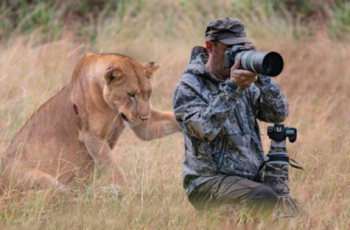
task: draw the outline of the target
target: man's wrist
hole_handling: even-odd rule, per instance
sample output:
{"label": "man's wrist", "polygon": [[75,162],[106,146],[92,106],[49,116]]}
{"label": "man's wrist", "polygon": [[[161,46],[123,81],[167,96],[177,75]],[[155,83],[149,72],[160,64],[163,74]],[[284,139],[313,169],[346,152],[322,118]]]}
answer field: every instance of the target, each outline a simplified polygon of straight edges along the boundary
{"label": "man's wrist", "polygon": [[265,85],[270,83],[271,82],[271,78],[267,76],[261,75],[260,74],[257,78],[257,81],[254,83],[258,86],[261,85]]}

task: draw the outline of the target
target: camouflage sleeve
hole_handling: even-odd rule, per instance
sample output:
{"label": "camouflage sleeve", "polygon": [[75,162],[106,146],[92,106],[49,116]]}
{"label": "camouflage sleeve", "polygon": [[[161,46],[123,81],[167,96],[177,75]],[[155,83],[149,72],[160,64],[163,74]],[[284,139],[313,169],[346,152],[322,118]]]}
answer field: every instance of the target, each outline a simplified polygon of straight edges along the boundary
{"label": "camouflage sleeve", "polygon": [[281,92],[279,87],[270,77],[264,76],[259,76],[257,82],[252,86],[255,115],[258,119],[262,121],[273,123],[278,123],[283,122],[288,115],[288,109],[289,105],[287,100]]}
{"label": "camouflage sleeve", "polygon": [[173,107],[176,118],[184,131],[189,135],[201,140],[210,141],[214,139],[219,132],[220,132],[227,117],[232,108],[236,103],[243,90],[242,88],[238,88],[236,85],[223,83],[220,86],[218,93],[214,95],[210,95],[209,91],[203,87],[201,80],[194,76],[188,74],[181,78],[175,90],[173,98]]}

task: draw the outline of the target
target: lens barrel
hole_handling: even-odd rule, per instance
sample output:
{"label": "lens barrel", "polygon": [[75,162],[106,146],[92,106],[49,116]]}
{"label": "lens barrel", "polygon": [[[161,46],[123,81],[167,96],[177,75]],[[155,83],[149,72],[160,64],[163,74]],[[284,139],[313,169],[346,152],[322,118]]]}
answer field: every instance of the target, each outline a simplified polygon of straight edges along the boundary
{"label": "lens barrel", "polygon": [[282,56],[276,52],[272,51],[262,52],[257,52],[253,50],[248,50],[250,51],[242,51],[236,54],[235,59],[236,62],[239,58],[241,61],[241,65],[243,69],[246,69],[256,73],[262,74],[268,76],[276,76],[280,74],[282,72],[284,63],[283,60]]}

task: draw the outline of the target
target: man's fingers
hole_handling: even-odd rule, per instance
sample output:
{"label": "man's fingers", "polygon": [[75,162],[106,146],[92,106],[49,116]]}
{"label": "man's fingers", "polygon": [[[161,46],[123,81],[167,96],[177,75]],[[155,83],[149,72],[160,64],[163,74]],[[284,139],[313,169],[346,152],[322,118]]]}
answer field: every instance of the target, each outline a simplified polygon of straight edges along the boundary
{"label": "man's fingers", "polygon": [[247,47],[248,49],[252,49],[256,51],[257,51],[257,49],[255,45],[251,44],[250,43]]}
{"label": "man's fingers", "polygon": [[232,68],[233,69],[238,69],[238,68],[240,64],[240,59],[238,59],[234,64]]}
{"label": "man's fingers", "polygon": [[258,75],[258,74],[247,70],[241,69],[240,70],[236,70],[235,73],[237,75],[244,76],[242,77],[248,78],[252,78]]}
{"label": "man's fingers", "polygon": [[240,60],[237,60],[234,64],[231,69],[231,78],[233,82],[242,87],[245,88],[249,87],[252,83],[256,81],[257,77],[256,79],[257,74],[247,70],[242,69],[238,69],[240,65]]}

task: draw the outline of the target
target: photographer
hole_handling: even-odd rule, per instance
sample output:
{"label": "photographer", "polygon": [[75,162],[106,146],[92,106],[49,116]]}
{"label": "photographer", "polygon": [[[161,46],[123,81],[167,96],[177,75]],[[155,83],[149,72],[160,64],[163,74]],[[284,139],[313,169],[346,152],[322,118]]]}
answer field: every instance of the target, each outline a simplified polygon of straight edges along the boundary
{"label": "photographer", "polygon": [[207,25],[205,47],[195,47],[192,51],[190,63],[188,67],[183,70],[184,74],[179,81],[174,93],[173,102],[174,111],[176,118],[183,130],[185,149],[184,172],[184,189],[192,205],[199,210],[224,204],[237,204],[256,205],[260,207],[273,207],[277,201],[277,197],[273,190],[259,182],[259,169],[262,165],[264,156],[257,119],[267,122],[276,123],[284,121],[288,114],[288,103],[277,84],[269,77],[262,76],[244,69],[239,69],[241,60],[237,60],[231,68],[226,68],[224,64],[224,55],[225,51],[235,45],[244,45],[250,49],[255,49],[246,36],[243,23],[236,19],[227,17],[212,21]]}

